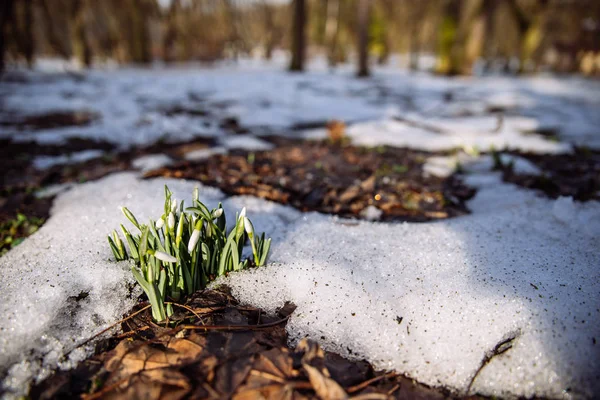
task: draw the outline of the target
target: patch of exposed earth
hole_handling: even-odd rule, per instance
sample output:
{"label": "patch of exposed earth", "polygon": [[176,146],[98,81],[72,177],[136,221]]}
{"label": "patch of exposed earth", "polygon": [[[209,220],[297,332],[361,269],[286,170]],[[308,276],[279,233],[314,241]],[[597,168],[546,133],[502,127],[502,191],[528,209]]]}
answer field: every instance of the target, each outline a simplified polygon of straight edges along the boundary
{"label": "patch of exposed earth", "polygon": [[[393,372],[375,370],[368,362],[361,360],[348,360],[334,353],[322,350],[316,343],[304,340],[291,349],[285,327],[296,306],[287,303],[274,315],[270,315],[257,308],[241,305],[232,297],[227,288],[197,292],[181,307],[177,307],[168,326],[160,326],[153,322],[146,302],[138,304],[120,324],[122,332],[99,342],[96,347],[96,354],[69,371],[60,371],[33,387],[30,393],[31,399],[72,398],[100,399],[163,398],[175,399],[188,398],[275,399],[279,398],[300,399],[340,399],[356,396],[367,399],[433,399],[452,398],[450,393],[440,388],[432,388]],[[468,399],[479,399],[477,395]]]}

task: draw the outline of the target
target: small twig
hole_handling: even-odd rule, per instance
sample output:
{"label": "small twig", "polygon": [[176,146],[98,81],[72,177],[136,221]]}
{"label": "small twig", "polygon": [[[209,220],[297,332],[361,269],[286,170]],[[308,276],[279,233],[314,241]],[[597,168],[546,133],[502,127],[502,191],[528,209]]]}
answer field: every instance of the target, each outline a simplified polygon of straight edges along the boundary
{"label": "small twig", "polygon": [[92,336],[76,346],[63,355],[63,358],[67,357],[71,352],[80,347],[85,345],[113,328],[118,325],[130,319],[146,310],[152,306],[148,305],[126,317],[116,322],[100,332]]}
{"label": "small twig", "polygon": [[149,328],[150,327],[146,325],[136,329],[133,329],[127,332],[115,336],[115,338],[119,340],[125,338],[132,336],[142,331],[148,330]]}
{"label": "small twig", "polygon": [[365,393],[367,394],[363,394],[351,397],[351,400],[386,400],[390,397],[386,394],[380,393]]}
{"label": "small twig", "polygon": [[198,313],[197,313],[191,308],[185,305],[171,302],[165,302],[165,304],[169,304],[173,305],[177,307],[180,307],[187,310],[188,311],[192,312],[198,319],[203,325],[204,323]]}
{"label": "small twig", "polygon": [[484,368],[494,357],[502,354],[512,348],[513,343],[516,338],[520,336],[520,332],[516,332],[507,338],[502,340],[496,344],[492,350],[485,355],[479,367],[476,371],[468,384],[466,394],[468,395],[470,392],[473,384],[480,373]]}
{"label": "small twig", "polygon": [[238,325],[206,325],[202,326],[194,325],[182,325],[177,328],[177,330],[208,330],[231,331],[249,331],[263,329],[275,326],[285,322],[290,318],[288,316],[284,318],[270,323],[254,325],[236,326]]}
{"label": "small twig", "polygon": [[400,388],[400,385],[398,384],[397,383],[394,387],[387,392],[387,395],[390,396]]}
{"label": "small twig", "polygon": [[351,394],[359,391],[365,388],[371,384],[380,380],[387,378],[398,375],[394,372],[390,372],[390,373],[385,374],[372,378],[361,383],[350,387],[350,388],[346,389],[347,393]]}
{"label": "small twig", "polygon": [[113,384],[110,385],[102,388],[102,389],[95,393],[89,394],[84,394],[80,397],[85,400],[91,400],[98,399],[102,397],[106,394],[112,391],[120,386],[120,385],[129,380],[134,376],[130,375],[126,377],[119,380]]}

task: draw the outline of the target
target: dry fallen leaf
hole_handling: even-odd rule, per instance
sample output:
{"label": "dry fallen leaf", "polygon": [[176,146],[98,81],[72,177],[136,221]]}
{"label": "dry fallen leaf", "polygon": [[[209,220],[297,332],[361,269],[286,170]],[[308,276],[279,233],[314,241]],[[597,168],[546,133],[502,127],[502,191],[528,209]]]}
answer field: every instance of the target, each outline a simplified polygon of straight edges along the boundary
{"label": "dry fallen leaf", "polygon": [[303,367],[309,378],[311,384],[317,395],[323,400],[338,400],[347,399],[348,397],[344,389],[333,380],[323,374],[316,368],[304,363]]}

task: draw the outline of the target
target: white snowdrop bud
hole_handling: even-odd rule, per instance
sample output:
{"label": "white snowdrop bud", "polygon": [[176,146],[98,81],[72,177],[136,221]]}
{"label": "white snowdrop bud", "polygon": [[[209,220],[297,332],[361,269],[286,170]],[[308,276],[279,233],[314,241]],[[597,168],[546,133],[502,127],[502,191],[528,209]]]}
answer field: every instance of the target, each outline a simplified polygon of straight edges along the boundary
{"label": "white snowdrop bud", "polygon": [[165,222],[163,218],[161,216],[156,222],[155,226],[157,230],[159,230],[164,226],[164,222]]}
{"label": "white snowdrop bud", "polygon": [[[199,198],[199,189],[197,186],[193,189],[192,198],[193,202],[197,201]],[[192,205],[194,205],[193,203]]]}
{"label": "white snowdrop bud", "polygon": [[170,263],[176,263],[177,261],[178,260],[174,257],[166,253],[160,251],[156,251],[153,256],[162,261]]}
{"label": "white snowdrop bud", "polygon": [[244,217],[244,228],[250,239],[252,239],[254,234],[254,229],[252,224],[250,220],[246,217]]}
{"label": "white snowdrop bud", "polygon": [[188,244],[188,252],[191,254],[196,246],[200,238],[200,230],[196,229],[194,229]]}
{"label": "white snowdrop bud", "polygon": [[246,207],[243,207],[239,215],[239,219],[241,219],[245,218],[246,214]]}
{"label": "white snowdrop bud", "polygon": [[175,213],[177,209],[177,200],[174,196],[171,201],[171,212]]}
{"label": "white snowdrop bud", "polygon": [[219,218],[223,213],[223,209],[221,208],[217,208],[219,209],[214,210],[212,214],[212,218],[215,219]]}
{"label": "white snowdrop bud", "polygon": [[168,218],[168,227],[170,231],[174,230],[175,226],[175,218],[173,212],[170,212]]}

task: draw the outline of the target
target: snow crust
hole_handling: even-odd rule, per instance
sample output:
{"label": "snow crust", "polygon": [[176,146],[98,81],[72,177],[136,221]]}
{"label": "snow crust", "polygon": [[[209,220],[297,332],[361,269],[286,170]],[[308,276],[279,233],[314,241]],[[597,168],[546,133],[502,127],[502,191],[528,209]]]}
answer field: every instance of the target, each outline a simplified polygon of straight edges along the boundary
{"label": "snow crust", "polygon": [[[142,222],[162,208],[163,180],[138,181],[132,173],[111,176],[100,181],[76,186],[71,190],[58,196],[51,213],[51,218],[32,236],[0,258],[0,268],[3,272],[0,289],[4,299],[0,303],[0,312],[3,316],[0,326],[0,376],[7,374],[2,383],[2,389],[8,391],[7,396],[16,397],[25,393],[33,378],[44,379],[56,366],[71,367],[86,356],[90,348],[76,350],[63,360],[62,355],[71,350],[78,344],[120,319],[135,302],[141,292],[137,287],[129,294],[129,288],[134,282],[127,262],[116,263],[106,243],[106,235],[122,223],[134,229],[122,215],[118,205],[129,207]],[[179,198],[189,198],[194,184],[169,181],[169,186]],[[222,197],[221,191],[202,187],[201,196],[208,204],[216,204]],[[86,297],[76,301],[77,296]]]}
{"label": "snow crust", "polygon": [[79,163],[91,160],[100,157],[105,153],[99,150],[86,150],[66,155],[54,156],[37,156],[33,161],[34,167],[41,170],[49,168],[56,165],[65,164]]}
{"label": "snow crust", "polygon": [[497,174],[475,175],[470,184],[480,184],[480,191],[470,205],[473,215],[431,224],[378,224],[363,222],[350,224],[342,220],[314,214],[304,216],[302,221],[290,227],[284,241],[274,243],[272,263],[268,268],[239,273],[224,281],[233,287],[235,296],[245,302],[271,310],[281,305],[284,298],[299,305],[288,327],[291,338],[298,339],[307,336],[346,356],[365,357],[380,368],[397,370],[430,385],[448,387],[464,395],[485,357],[502,341],[514,338],[512,349],[492,359],[473,382],[470,392],[496,396],[533,396],[589,398],[600,390],[600,350],[595,343],[600,332],[600,278],[597,271],[600,261],[597,246],[600,235],[600,203],[577,204],[568,199],[548,200],[501,182]]}
{"label": "snow crust", "polygon": [[[600,82],[585,79],[544,76],[533,78],[500,77],[496,76],[451,79],[420,73],[412,74],[396,68],[376,68],[372,79],[356,80],[352,69],[344,66],[331,73],[325,65],[314,65],[304,74],[288,74],[280,64],[241,63],[237,65],[225,64],[212,69],[192,66],[175,68],[96,70],[83,74],[27,74],[36,84],[32,85],[0,81],[0,94],[3,99],[2,118],[56,111],[85,109],[99,113],[101,118],[90,125],[28,132],[7,127],[0,130],[0,136],[55,144],[71,137],[107,140],[122,147],[152,143],[160,139],[170,142],[191,140],[198,137],[225,138],[222,142],[243,140],[231,136],[219,123],[222,118],[236,118],[241,126],[251,128],[251,134],[262,135],[261,128],[269,127],[268,132],[281,135],[302,136],[312,133],[288,129],[299,124],[321,123],[335,118],[351,124],[348,134],[360,144],[374,145],[383,144],[412,146],[436,150],[470,144],[486,151],[492,144],[499,150],[506,147],[542,152],[568,151],[570,143],[600,148],[597,127],[600,123]],[[446,134],[436,133],[397,121],[396,117],[441,128]],[[569,144],[557,144],[535,133],[544,131],[556,135]],[[326,135],[324,130],[319,130],[318,136]]]}
{"label": "snow crust", "polygon": [[[257,231],[267,231],[273,238],[271,261],[267,267],[234,274],[221,281],[231,285],[238,299],[272,311],[288,300],[299,306],[287,327],[292,338],[311,337],[330,349],[352,357],[364,357],[380,368],[397,370],[427,384],[447,387],[463,395],[485,356],[501,341],[514,337],[513,348],[491,360],[474,381],[470,392],[504,396],[592,397],[598,392],[600,349],[594,342],[600,331],[600,279],[597,272],[600,261],[597,245],[600,234],[600,203],[579,204],[569,199],[548,200],[514,186],[501,183],[497,173],[470,174],[468,182],[480,188],[470,206],[474,214],[455,219],[426,224],[388,224],[350,221],[314,213],[304,214],[288,207],[247,196],[226,198],[216,189],[201,188],[202,199],[212,205],[223,199],[225,209],[232,214],[245,205]],[[38,232],[0,259],[0,269],[12,271],[1,280],[3,320],[0,331],[0,364],[7,375],[2,385],[20,395],[35,376],[44,377],[54,365],[68,367],[85,355],[84,349],[75,352],[64,362],[59,356],[117,319],[134,303],[126,285],[132,282],[127,263],[114,263],[104,235],[124,221],[118,207],[125,204],[143,221],[161,209],[162,187],[166,182],[178,198],[187,199],[196,183],[174,180],[137,180],[133,173],[123,173],[81,185],[59,195],[50,219]],[[74,300],[82,291],[90,294],[84,300]]]}

